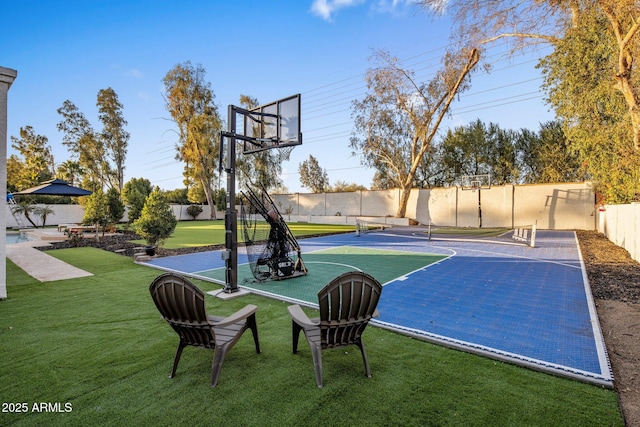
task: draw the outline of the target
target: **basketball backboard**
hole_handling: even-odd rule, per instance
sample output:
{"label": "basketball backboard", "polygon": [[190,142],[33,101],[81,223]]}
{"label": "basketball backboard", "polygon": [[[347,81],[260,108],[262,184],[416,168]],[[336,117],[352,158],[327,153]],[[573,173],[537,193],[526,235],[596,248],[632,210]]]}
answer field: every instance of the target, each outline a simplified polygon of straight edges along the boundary
{"label": "basketball backboard", "polygon": [[298,145],[302,144],[301,123],[301,111],[300,93],[283,99],[248,110],[238,111],[235,133],[243,143],[243,154],[258,152],[273,148],[279,148]]}
{"label": "basketball backboard", "polygon": [[462,190],[472,190],[474,191],[478,189],[489,189],[491,186],[491,178],[490,174],[485,174],[481,175],[466,175],[460,177],[461,184]]}

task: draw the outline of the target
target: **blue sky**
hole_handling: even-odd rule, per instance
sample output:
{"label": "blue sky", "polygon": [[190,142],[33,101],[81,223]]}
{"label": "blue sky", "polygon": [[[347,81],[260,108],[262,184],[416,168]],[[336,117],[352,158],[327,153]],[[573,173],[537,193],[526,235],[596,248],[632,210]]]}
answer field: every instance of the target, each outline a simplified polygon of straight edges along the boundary
{"label": "blue sky", "polygon": [[[362,166],[347,144],[352,128],[350,102],[365,95],[364,77],[373,51],[384,48],[400,59],[424,81],[430,80],[448,43],[451,24],[446,17],[435,20],[404,0],[275,0],[271,1],[209,0],[175,1],[171,0],[37,1],[12,1],[3,6],[0,33],[0,66],[16,69],[19,75],[9,91],[8,136],[18,136],[20,127],[31,125],[37,133],[48,137],[57,164],[71,158],[55,125],[61,120],[56,110],[69,98],[97,129],[101,127],[95,107],[98,90],[110,87],[118,94],[131,135],[126,163],[125,180],[141,176],[164,189],[182,188],[182,164],[175,160],[176,133],[164,106],[162,78],[175,65],[188,60],[205,68],[223,118],[229,104],[238,104],[241,93],[265,103],[301,92],[303,145],[294,150],[289,161],[283,163],[283,181],[291,192],[306,191],[299,183],[298,165],[312,153],[327,171],[332,184],[339,180],[370,186],[373,171]],[[475,74],[471,89],[460,97],[444,127],[465,125],[477,119],[497,123],[505,129],[538,129],[540,123],[553,119],[540,91],[541,75],[534,67],[538,52],[509,60],[498,60],[490,73]],[[488,52],[492,58],[501,58],[497,48]]]}

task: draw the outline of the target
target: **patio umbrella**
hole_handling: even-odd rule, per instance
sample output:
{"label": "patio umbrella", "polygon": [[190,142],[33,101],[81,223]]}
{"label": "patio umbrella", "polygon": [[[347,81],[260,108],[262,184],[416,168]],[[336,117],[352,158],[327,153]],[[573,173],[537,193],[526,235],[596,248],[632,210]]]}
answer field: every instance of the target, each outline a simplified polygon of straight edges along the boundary
{"label": "patio umbrella", "polygon": [[14,195],[45,195],[68,196],[84,196],[91,195],[92,191],[87,190],[77,187],[71,185],[66,181],[59,179],[46,181],[37,186],[17,192],[11,193]]}

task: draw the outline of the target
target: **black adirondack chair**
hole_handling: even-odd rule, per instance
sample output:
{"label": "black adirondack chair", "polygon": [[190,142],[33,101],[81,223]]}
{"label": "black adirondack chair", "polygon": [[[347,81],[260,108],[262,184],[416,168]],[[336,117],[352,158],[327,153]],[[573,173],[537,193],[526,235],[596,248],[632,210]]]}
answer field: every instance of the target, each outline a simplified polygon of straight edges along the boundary
{"label": "black adirondack chair", "polygon": [[322,350],[353,345],[357,346],[361,352],[367,377],[372,377],[364,345],[362,341],[362,335],[371,318],[380,315],[376,309],[382,290],[382,286],[374,277],[362,272],[348,272],[334,279],[318,293],[320,318],[310,319],[297,304],[287,307],[292,318],[293,348],[293,353],[297,353],[299,334],[303,330],[309,344],[313,358],[316,376],[317,387],[323,387],[322,372]]}
{"label": "black adirondack chair", "polygon": [[228,317],[212,316],[206,314],[204,298],[204,292],[184,277],[171,273],[165,273],[154,280],[151,284],[149,289],[154,302],[163,317],[177,333],[180,338],[169,378],[174,378],[183,349],[187,346],[193,346],[214,349],[211,386],[216,387],[225,356],[246,330],[251,329],[254,339],[256,352],[260,354],[257,325],[255,313],[258,307],[254,305],[248,305]]}

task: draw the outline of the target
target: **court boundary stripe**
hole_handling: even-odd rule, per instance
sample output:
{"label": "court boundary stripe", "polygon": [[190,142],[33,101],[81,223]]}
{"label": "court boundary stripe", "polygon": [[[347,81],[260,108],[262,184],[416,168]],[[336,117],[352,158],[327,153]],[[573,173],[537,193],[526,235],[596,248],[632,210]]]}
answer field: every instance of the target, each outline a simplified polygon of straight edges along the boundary
{"label": "court boundary stripe", "polygon": [[[439,263],[456,255],[455,249],[443,248],[453,253],[449,255],[430,253],[417,252],[413,251],[405,251],[394,249],[375,249],[381,251],[405,253],[422,256],[443,256],[444,258],[424,266],[391,280],[383,285],[407,276],[417,271],[420,271],[431,266]],[[324,251],[333,250],[339,248],[350,248],[359,249],[367,247],[355,246],[346,244],[344,245],[339,245],[307,252],[304,254],[312,254]],[[358,267],[346,264],[333,262],[315,261],[303,261],[307,264],[326,264],[337,265],[354,269],[361,272],[363,271]],[[196,271],[191,274],[195,274],[206,272],[214,272],[227,268],[224,266],[216,268]],[[153,265],[154,267],[173,272],[182,273],[180,270],[176,270],[164,268],[160,268],[159,266]],[[239,263],[238,266],[245,266],[251,264],[248,262],[243,263]],[[212,279],[217,283],[220,283],[220,281]],[[150,264],[142,264],[146,266]]]}
{"label": "court boundary stripe", "polygon": [[595,373],[573,368],[563,365],[555,364],[513,353],[478,344],[471,343],[453,338],[440,335],[412,328],[399,326],[395,324],[381,321],[376,319],[372,319],[371,323],[385,329],[428,342],[457,350],[459,350],[521,366],[527,367],[535,370],[571,378],[584,382],[605,386],[609,388],[613,387],[613,378],[602,374],[598,375]]}
{"label": "court boundary stripe", "polygon": [[377,233],[373,232],[374,235],[382,235],[392,237],[396,237],[400,236],[419,240],[432,241],[440,241],[455,242],[457,241],[469,243],[481,243],[488,244],[486,243],[494,244],[512,246],[525,247],[530,246],[523,243],[508,241],[497,241],[485,239],[456,238],[443,238],[433,237],[430,239],[427,237],[423,237],[419,236],[414,233],[410,236],[406,236],[398,235],[382,232]]}
{"label": "court boundary stripe", "polygon": [[[435,238],[429,239],[412,235],[412,236],[395,235],[387,233],[378,233],[378,235],[383,235],[389,237],[401,237],[419,240],[423,240],[427,242],[434,241],[448,242],[453,243],[457,242],[491,244],[516,246],[521,247],[528,247],[529,246],[516,243],[474,239],[443,239]],[[496,254],[511,258],[520,258],[534,261],[550,263],[577,269],[582,268],[579,266],[573,265],[551,260],[547,260],[539,258],[524,256],[526,255],[506,254],[492,251],[468,248],[463,248],[463,250],[473,252],[492,254],[496,255]],[[454,250],[453,247],[443,246],[442,249]]]}
{"label": "court boundary stripe", "polygon": [[590,284],[578,238],[576,233],[574,230],[574,237],[576,245],[578,249],[579,258],[582,269],[583,284],[589,312],[593,336],[600,365],[601,372],[610,372],[612,382],[613,381],[612,368],[604,340],[592,293]]}

